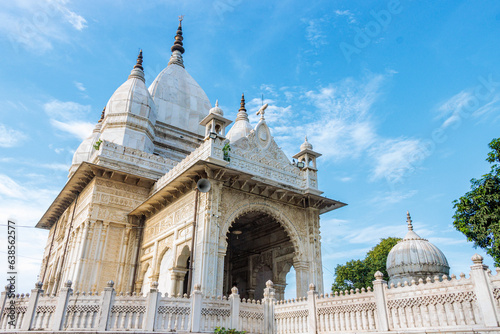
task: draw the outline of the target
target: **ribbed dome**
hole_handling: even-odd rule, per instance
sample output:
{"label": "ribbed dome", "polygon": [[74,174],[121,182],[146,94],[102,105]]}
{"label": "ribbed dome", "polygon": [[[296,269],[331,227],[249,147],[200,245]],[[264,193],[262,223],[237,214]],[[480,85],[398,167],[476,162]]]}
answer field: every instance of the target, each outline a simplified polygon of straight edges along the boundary
{"label": "ribbed dome", "polygon": [[150,153],[153,153],[154,147],[153,142],[155,134],[155,127],[157,116],[156,106],[145,84],[144,73],[142,67],[142,49],[136,63],[127,80],[113,93],[106,106],[104,119],[102,124],[101,139],[124,146]]}
{"label": "ribbed dome", "polygon": [[408,214],[408,232],[404,238],[393,247],[388,256],[386,264],[387,271],[390,278],[389,283],[397,284],[399,282],[417,280],[421,278],[425,280],[428,277],[440,276],[449,274],[449,264],[444,254],[434,245],[427,240],[420,237],[414,232],[409,213]]}
{"label": "ribbed dome", "polygon": [[149,91],[158,108],[158,120],[165,123],[200,135],[204,135],[204,127],[199,124],[208,113],[210,108],[210,103],[208,97],[199,85],[183,67],[175,63],[171,63],[159,74],[149,88]]}
{"label": "ribbed dome", "polygon": [[149,119],[154,125],[157,115],[156,106],[144,82],[144,73],[139,69],[134,68],[129,76],[128,80],[121,85],[113,94],[106,105],[105,117],[113,114],[118,114],[129,113]]}

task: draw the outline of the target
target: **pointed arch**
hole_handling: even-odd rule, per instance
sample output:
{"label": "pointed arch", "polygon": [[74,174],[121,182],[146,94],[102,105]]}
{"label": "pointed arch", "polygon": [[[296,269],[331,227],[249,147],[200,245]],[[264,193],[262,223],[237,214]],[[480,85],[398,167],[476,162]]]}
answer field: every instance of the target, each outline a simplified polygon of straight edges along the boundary
{"label": "pointed arch", "polygon": [[277,221],[282,226],[289,237],[294,247],[296,253],[296,257],[299,258],[303,257],[306,253],[306,251],[303,247],[300,236],[297,230],[291,220],[287,215],[276,208],[264,202],[250,202],[237,207],[233,212],[229,214],[223,223],[220,230],[219,245],[227,245],[226,240],[228,231],[237,219],[251,212],[262,212],[267,214]]}

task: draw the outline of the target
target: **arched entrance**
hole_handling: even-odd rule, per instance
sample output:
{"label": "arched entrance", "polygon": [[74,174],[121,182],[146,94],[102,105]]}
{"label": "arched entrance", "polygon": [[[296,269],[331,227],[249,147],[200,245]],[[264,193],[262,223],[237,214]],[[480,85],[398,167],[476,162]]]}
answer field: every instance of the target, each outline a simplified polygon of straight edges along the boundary
{"label": "arched entrance", "polygon": [[282,291],[277,291],[277,298],[283,298],[282,293],[286,284],[285,277],[281,271],[290,269],[289,264],[295,253],[294,246],[289,236],[281,224],[272,216],[268,213],[260,211],[251,211],[241,215],[235,219],[227,233],[227,247],[224,265],[224,276],[223,293],[229,295],[233,286],[237,287],[242,298],[262,299],[266,281],[271,280],[277,285],[283,287]]}

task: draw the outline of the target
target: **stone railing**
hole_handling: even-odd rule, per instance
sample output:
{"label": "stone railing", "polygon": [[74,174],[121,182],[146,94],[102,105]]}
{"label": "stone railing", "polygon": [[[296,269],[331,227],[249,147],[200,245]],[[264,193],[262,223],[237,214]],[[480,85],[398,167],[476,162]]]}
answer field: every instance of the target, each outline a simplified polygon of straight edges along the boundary
{"label": "stone railing", "polygon": [[101,294],[73,292],[69,281],[57,296],[44,295],[39,282],[30,294],[13,296],[7,291],[2,293],[0,301],[0,332],[44,331],[101,332],[105,331],[166,332],[213,332],[215,327],[234,328],[248,333],[281,334],[308,333],[312,334],[345,333],[500,333],[500,268],[495,276],[482,262],[482,257],[476,254],[473,258],[469,279],[465,275],[444,277],[387,285],[380,272],[375,273],[374,289],[359,289],[323,295],[318,295],[312,283],[306,296],[296,300],[276,301],[272,281],[267,281],[262,301],[240,299],[237,288],[233,288],[230,297],[203,297],[200,285],[195,285],[191,298],[162,296],[155,281],[146,296],[130,294],[116,294],[111,280]]}

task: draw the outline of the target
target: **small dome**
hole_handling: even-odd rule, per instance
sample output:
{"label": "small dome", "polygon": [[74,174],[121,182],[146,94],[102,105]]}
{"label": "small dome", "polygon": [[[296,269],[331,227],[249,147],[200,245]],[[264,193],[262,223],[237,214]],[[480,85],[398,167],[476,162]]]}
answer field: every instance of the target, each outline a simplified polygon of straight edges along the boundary
{"label": "small dome", "polygon": [[149,119],[154,125],[157,116],[156,111],[156,106],[145,84],[143,70],[136,68],[134,68],[129,76],[128,80],[121,85],[113,94],[106,105],[105,116],[116,114],[131,113]]}
{"label": "small dome", "polygon": [[407,235],[393,247],[388,256],[386,264],[388,274],[390,278],[389,283],[397,284],[399,282],[403,283],[404,281],[411,282],[411,280],[426,279],[428,276],[432,278],[436,276],[449,275],[449,265],[447,259],[441,250],[427,240],[420,237],[414,232],[410,215],[407,213],[408,231]]}
{"label": "small dome", "polygon": [[312,144],[309,143],[307,137],[308,136],[305,136],[305,140],[303,144],[300,147],[301,151],[306,150],[312,150],[313,148]]}
{"label": "small dome", "polygon": [[94,146],[99,139],[101,133],[100,132],[102,123],[100,121],[95,127],[91,135],[82,142],[77,149],[74,154],[72,161],[72,165],[70,169],[70,175],[83,161],[89,161],[92,155],[95,151]]}
{"label": "small dome", "polygon": [[228,133],[227,132],[226,138],[230,140],[230,142],[235,142],[241,138],[247,137],[251,132],[253,128],[249,122],[249,119],[245,107],[245,101],[243,93],[240,104],[240,108],[237,114],[237,116],[234,124]]}
{"label": "small dome", "polygon": [[209,112],[209,113],[216,114],[222,116],[223,116],[223,112],[221,108],[218,105],[218,100],[216,100],[215,107],[211,108]]}

